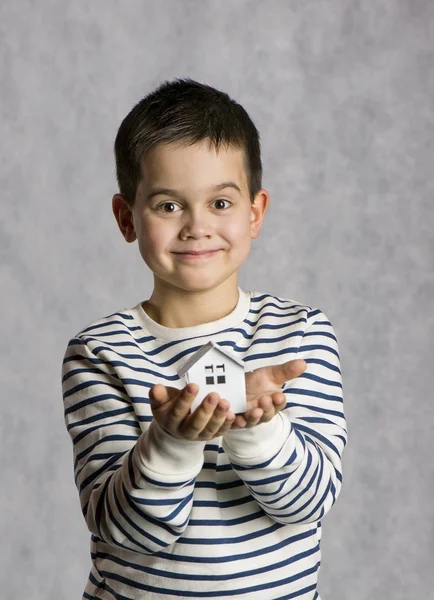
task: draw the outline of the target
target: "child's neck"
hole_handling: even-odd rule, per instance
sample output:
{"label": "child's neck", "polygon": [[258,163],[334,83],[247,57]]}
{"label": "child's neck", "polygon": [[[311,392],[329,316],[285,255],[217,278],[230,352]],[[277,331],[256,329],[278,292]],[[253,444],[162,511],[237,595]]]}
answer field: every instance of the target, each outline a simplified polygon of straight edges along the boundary
{"label": "child's neck", "polygon": [[227,285],[223,285],[216,289],[198,294],[186,293],[181,290],[177,293],[172,290],[169,295],[165,289],[164,295],[157,293],[155,289],[150,299],[142,303],[143,308],[149,317],[162,326],[170,328],[178,328],[191,327],[219,320],[232,312],[237,305],[239,298],[238,286],[232,286],[229,290]]}

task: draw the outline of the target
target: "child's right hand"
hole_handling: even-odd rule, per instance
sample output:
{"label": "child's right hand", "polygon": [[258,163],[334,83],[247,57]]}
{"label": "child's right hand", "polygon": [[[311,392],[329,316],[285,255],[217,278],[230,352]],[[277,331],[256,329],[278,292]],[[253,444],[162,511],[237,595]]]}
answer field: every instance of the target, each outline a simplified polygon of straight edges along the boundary
{"label": "child's right hand", "polygon": [[207,441],[226,434],[235,420],[235,414],[229,410],[230,404],[215,392],[211,392],[196,409],[193,413],[189,412],[192,403],[199,390],[197,384],[191,383],[181,390],[159,384],[152,387],[149,394],[153,417],[163,429],[175,437],[195,441]]}

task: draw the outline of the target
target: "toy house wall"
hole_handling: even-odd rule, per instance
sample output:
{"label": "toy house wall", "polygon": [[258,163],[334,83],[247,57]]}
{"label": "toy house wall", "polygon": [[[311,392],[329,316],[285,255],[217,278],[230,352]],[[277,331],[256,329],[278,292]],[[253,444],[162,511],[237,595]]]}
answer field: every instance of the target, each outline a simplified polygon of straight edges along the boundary
{"label": "toy house wall", "polygon": [[[225,356],[216,349],[212,349],[196,363],[192,367],[188,372],[188,381],[195,383],[199,386],[199,392],[192,407],[193,409],[200,404],[205,397],[212,391],[216,392],[223,398],[227,400],[231,403],[231,409],[237,412],[245,412],[245,378],[244,369],[229,358]],[[206,377],[210,378],[208,384]]]}

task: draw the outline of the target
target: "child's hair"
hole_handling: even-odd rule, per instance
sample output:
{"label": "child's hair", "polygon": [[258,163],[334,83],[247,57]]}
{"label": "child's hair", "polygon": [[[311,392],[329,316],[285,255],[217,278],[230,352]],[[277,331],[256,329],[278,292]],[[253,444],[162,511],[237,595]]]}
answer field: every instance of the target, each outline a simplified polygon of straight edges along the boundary
{"label": "child's hair", "polygon": [[146,96],[136,105],[124,119],[119,127],[114,146],[116,162],[116,172],[120,193],[126,197],[130,205],[134,204],[137,187],[141,178],[140,161],[144,154],[157,144],[176,142],[189,145],[208,139],[218,151],[220,145],[244,149],[245,165],[251,202],[262,186],[262,170],[259,133],[244,108],[233,100],[226,94],[210,86],[186,78],[163,82],[157,89]]}

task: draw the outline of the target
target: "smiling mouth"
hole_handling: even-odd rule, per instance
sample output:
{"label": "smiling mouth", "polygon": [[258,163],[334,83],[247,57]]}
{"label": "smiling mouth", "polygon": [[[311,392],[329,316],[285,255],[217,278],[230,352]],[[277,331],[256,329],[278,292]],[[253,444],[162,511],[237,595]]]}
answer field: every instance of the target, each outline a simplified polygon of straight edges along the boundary
{"label": "smiling mouth", "polygon": [[219,249],[215,250],[199,252],[175,252],[176,255],[182,257],[190,259],[197,259],[209,257],[219,252]]}

